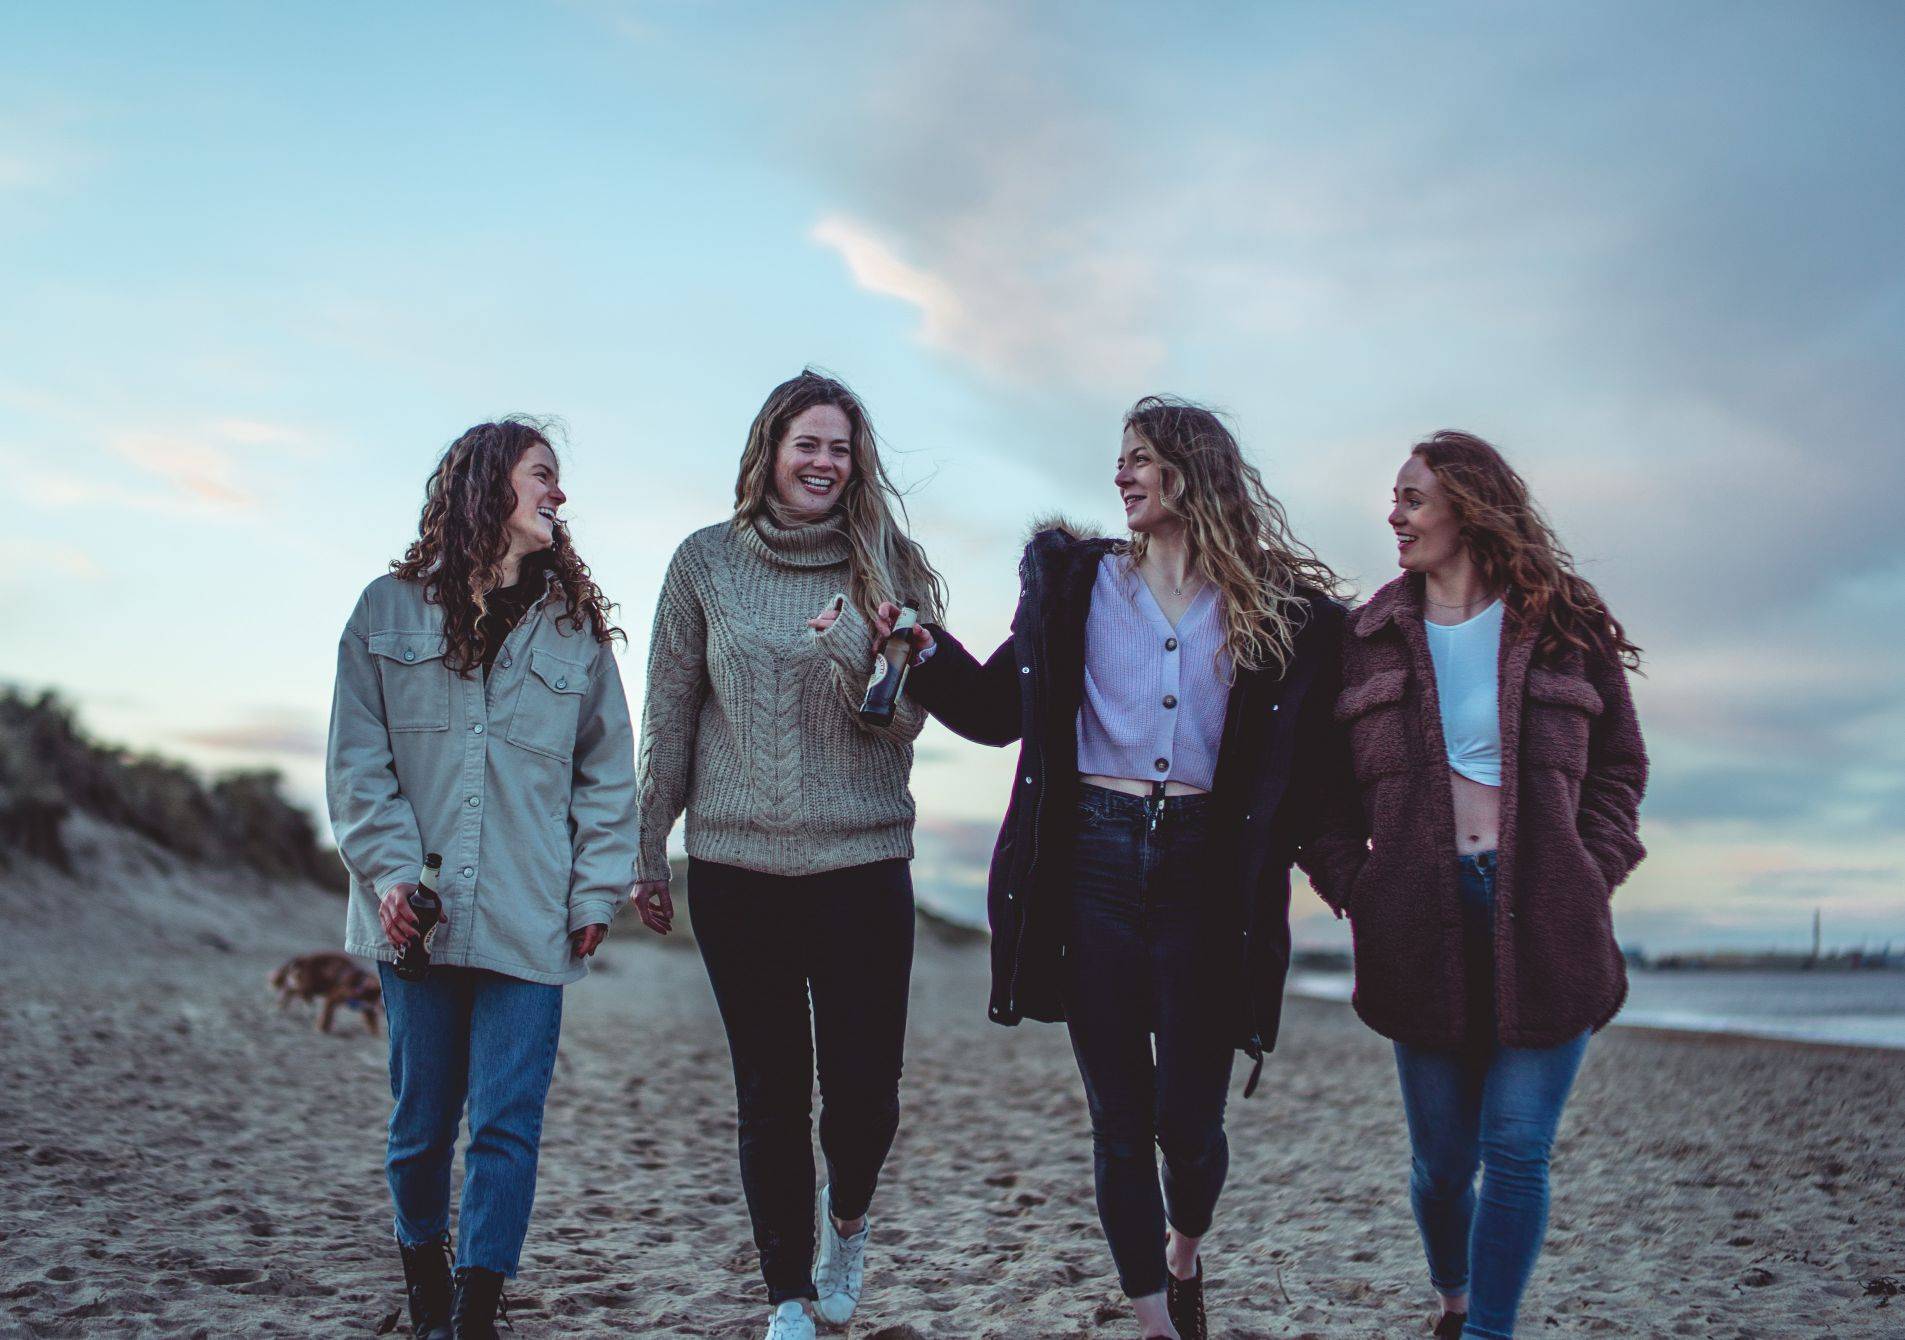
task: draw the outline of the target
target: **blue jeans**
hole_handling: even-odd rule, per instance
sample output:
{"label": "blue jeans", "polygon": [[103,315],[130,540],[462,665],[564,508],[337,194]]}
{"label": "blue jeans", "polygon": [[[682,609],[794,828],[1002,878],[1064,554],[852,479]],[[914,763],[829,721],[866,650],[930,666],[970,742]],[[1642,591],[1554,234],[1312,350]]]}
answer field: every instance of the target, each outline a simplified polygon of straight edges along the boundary
{"label": "blue jeans", "polygon": [[[1146,1297],[1166,1289],[1165,1221],[1187,1236],[1202,1237],[1211,1225],[1229,1162],[1223,1114],[1234,1054],[1232,1020],[1223,1009],[1226,942],[1220,890],[1203,877],[1210,805],[1208,796],[1168,797],[1154,825],[1145,800],[1086,784],[1079,800],[1063,984],[1066,1017],[1092,1120],[1098,1212],[1127,1297]],[[1162,1190],[1156,1159],[1163,1152]]]}
{"label": "blue jeans", "polygon": [[[1492,934],[1496,868],[1494,852],[1460,856],[1471,1002],[1482,1006],[1476,1037],[1465,1049],[1445,1050],[1394,1044],[1412,1151],[1411,1199],[1435,1289],[1444,1294],[1471,1293],[1465,1335],[1490,1340],[1512,1338],[1519,1301],[1540,1252],[1547,1220],[1549,1155],[1568,1095],[1587,1046],[1589,1032],[1552,1048],[1508,1048],[1494,1043]],[[1478,1167],[1483,1170],[1479,1199],[1474,1185]]]}
{"label": "blue jeans", "polygon": [[515,1275],[534,1199],[543,1112],[557,1050],[563,989],[477,969],[434,965],[423,982],[403,981],[388,964],[380,964],[390,1043],[389,1067],[394,1104],[388,1127],[386,1172],[395,1210],[395,1234],[402,1243],[414,1246],[436,1240],[447,1231],[452,1160],[459,1126],[467,1102],[469,1121],[456,1253],[457,1264]]}

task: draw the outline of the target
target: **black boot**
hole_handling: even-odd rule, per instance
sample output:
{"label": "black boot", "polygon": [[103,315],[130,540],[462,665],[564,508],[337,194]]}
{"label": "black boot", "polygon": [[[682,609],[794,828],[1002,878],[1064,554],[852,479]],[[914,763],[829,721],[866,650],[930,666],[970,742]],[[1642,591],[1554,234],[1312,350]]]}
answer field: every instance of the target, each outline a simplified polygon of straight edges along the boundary
{"label": "black boot", "polygon": [[451,1340],[452,1290],[451,1270],[453,1254],[446,1232],[436,1241],[413,1247],[399,1243],[405,1279],[412,1335],[418,1340]]}
{"label": "black boot", "polygon": [[507,1308],[501,1297],[505,1278],[502,1274],[479,1267],[463,1267],[456,1270],[452,1308],[452,1335],[455,1340],[497,1340],[495,1321],[500,1317],[507,1325]]}
{"label": "black boot", "polygon": [[1207,1325],[1203,1293],[1203,1273],[1200,1256],[1196,1264],[1196,1273],[1191,1280],[1181,1280],[1167,1271],[1167,1311],[1182,1340],[1207,1340]]}

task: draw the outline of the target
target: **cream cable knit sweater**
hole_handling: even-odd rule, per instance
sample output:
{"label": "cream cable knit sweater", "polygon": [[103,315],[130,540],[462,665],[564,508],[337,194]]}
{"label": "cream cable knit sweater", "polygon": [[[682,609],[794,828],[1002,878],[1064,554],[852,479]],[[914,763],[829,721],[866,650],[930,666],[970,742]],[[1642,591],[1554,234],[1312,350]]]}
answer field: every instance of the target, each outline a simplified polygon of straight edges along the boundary
{"label": "cream cable knit sweater", "polygon": [[904,697],[889,727],[864,725],[855,712],[872,671],[872,631],[850,602],[826,633],[816,634],[805,625],[848,585],[848,541],[825,524],[784,530],[765,517],[739,530],[726,522],[694,532],[677,549],[663,583],[651,642],[639,761],[640,847],[637,879],[667,879],[666,839],[675,820],[686,809],[686,847],[691,857],[779,875],[805,875],[913,854],[912,743],[925,723],[922,709]]}

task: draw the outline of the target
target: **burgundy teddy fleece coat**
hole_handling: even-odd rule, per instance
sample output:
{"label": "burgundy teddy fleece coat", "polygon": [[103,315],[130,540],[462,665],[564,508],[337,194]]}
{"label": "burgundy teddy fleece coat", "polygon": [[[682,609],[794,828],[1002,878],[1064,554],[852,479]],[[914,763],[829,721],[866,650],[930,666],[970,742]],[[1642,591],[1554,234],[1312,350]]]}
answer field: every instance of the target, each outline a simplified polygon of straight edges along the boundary
{"label": "burgundy teddy fleece coat", "polygon": [[[1611,927],[1610,895],[1646,854],[1636,832],[1648,763],[1623,666],[1608,656],[1569,649],[1551,661],[1535,664],[1535,637],[1504,632],[1499,669],[1502,780],[1495,923],[1497,1041],[1509,1047],[1548,1048],[1610,1021],[1626,998],[1626,969]],[[1355,1007],[1368,1026],[1394,1040],[1423,1047],[1454,1048],[1468,1038],[1461,912],[1452,800],[1433,666],[1423,626],[1420,578],[1404,576],[1388,584],[1349,617],[1336,721],[1346,730],[1369,837],[1369,851],[1334,880],[1354,932]]]}

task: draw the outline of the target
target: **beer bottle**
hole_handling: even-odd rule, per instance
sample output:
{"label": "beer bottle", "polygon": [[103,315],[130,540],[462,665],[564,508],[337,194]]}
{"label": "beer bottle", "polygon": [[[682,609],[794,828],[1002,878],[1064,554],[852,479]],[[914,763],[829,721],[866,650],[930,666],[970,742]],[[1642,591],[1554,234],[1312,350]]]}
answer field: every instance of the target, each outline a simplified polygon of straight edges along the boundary
{"label": "beer bottle", "polygon": [[875,659],[870,680],[859,714],[862,719],[872,724],[887,724],[893,719],[911,662],[911,645],[910,632],[918,623],[918,612],[910,606],[902,606],[893,628],[883,643]]}
{"label": "beer bottle", "polygon": [[408,897],[408,903],[418,923],[418,933],[399,950],[395,966],[396,975],[408,981],[421,981],[425,979],[429,966],[429,940],[441,919],[442,905],[437,889],[442,861],[441,855],[433,852],[426,855],[419,883]]}

